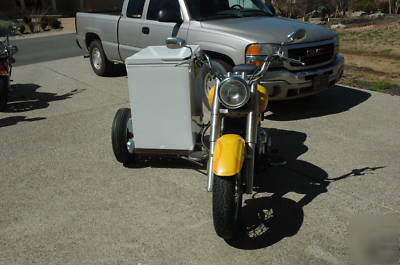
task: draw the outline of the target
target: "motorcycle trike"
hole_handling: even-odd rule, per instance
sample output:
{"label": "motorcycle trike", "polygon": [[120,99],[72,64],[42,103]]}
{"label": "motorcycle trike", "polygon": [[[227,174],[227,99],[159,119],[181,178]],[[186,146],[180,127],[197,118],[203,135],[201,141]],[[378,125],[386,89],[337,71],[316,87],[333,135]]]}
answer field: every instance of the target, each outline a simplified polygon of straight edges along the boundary
{"label": "motorcycle trike", "polygon": [[[252,194],[254,186],[254,173],[256,161],[266,161],[271,143],[267,130],[260,126],[267,108],[268,102],[268,88],[261,86],[259,81],[265,74],[274,60],[284,60],[296,64],[304,64],[297,58],[288,58],[286,45],[305,39],[306,33],[302,28],[289,34],[286,40],[280,44],[278,48],[254,64],[235,65],[232,73],[222,74],[215,72],[209,56],[200,50],[198,46],[187,46],[184,40],[177,38],[168,38],[165,46],[149,47],[127,59],[130,104],[131,108],[119,109],[114,118],[112,129],[112,142],[114,153],[118,161],[124,164],[144,156],[173,156],[182,158],[197,164],[207,164],[207,190],[212,193],[212,207],[214,227],[217,235],[227,240],[234,238],[237,233],[243,193]],[[208,98],[211,109],[209,122],[204,122],[200,82],[196,82],[196,75],[203,64],[207,64],[216,83],[210,90]]]}

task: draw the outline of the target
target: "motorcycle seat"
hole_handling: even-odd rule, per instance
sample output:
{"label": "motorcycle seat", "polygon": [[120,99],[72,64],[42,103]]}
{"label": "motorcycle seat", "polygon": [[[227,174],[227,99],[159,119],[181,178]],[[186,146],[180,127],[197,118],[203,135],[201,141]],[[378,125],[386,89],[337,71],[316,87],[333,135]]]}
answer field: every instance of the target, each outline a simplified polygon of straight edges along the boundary
{"label": "motorcycle seat", "polygon": [[252,74],[259,68],[256,65],[252,64],[240,64],[233,67],[233,72],[241,73],[244,72],[246,74]]}

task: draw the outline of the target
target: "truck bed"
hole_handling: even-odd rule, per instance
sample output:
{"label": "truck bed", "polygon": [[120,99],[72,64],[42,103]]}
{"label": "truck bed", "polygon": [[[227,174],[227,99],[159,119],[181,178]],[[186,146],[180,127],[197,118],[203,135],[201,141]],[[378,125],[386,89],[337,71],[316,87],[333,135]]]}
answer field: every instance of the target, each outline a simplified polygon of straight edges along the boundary
{"label": "truck bed", "polygon": [[103,47],[104,51],[109,59],[113,61],[119,61],[120,59],[118,48],[118,25],[120,17],[120,12],[113,11],[113,12],[106,13],[102,12],[103,13],[93,12],[94,13],[81,12],[77,13],[76,17],[77,33],[77,39],[81,44],[89,40],[95,36],[101,40]]}

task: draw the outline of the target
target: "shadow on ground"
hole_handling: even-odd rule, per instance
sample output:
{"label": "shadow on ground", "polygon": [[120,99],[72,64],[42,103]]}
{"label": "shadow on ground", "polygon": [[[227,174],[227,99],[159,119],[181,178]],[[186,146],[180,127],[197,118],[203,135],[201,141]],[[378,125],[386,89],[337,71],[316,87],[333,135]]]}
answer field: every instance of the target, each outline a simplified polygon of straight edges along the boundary
{"label": "shadow on ground", "polygon": [[51,102],[53,102],[68,99],[74,95],[82,92],[84,90],[78,90],[76,89],[64,94],[60,95],[54,93],[48,92],[44,92],[36,91],[41,87],[36,84],[16,84],[12,86],[12,91],[10,92],[8,101],[7,108],[4,112],[11,113],[25,112],[34,110],[47,108]]}
{"label": "shadow on ground", "polygon": [[[287,164],[283,166],[269,167],[256,174],[256,182],[255,193],[252,198],[245,201],[242,209],[238,235],[236,239],[226,242],[235,248],[244,249],[258,249],[270,246],[280,241],[286,237],[294,236],[302,226],[304,217],[303,207],[309,204],[319,195],[328,191],[327,188],[333,182],[341,180],[353,176],[360,176],[384,167],[354,169],[348,174],[335,178],[328,178],[328,174],[321,168],[308,162],[298,159],[298,157],[309,150],[304,143],[306,139],[306,134],[299,132],[273,129],[269,131],[273,134],[274,148],[278,149],[281,156],[285,158]],[[303,196],[298,202],[284,197],[286,194],[292,192],[303,195]]]}
{"label": "shadow on ground", "polygon": [[329,115],[335,114],[347,111],[356,106],[364,102],[370,98],[371,94],[367,92],[338,85],[317,95],[305,98],[285,101],[270,102],[269,109],[270,113],[265,117],[270,120],[281,121],[298,120]]}
{"label": "shadow on ground", "polygon": [[14,117],[9,117],[1,119],[0,120],[0,128],[3,127],[15,125],[21,122],[30,122],[47,119],[43,117],[32,118],[28,118],[25,116],[12,116]]}

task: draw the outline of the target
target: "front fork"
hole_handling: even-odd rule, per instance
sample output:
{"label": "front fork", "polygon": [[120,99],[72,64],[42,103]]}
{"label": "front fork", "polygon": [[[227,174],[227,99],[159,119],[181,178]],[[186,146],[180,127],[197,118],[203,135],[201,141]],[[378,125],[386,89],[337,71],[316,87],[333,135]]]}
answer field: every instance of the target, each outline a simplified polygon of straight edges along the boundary
{"label": "front fork", "polygon": [[[254,166],[256,149],[258,128],[258,120],[259,100],[257,87],[257,83],[255,81],[251,87],[251,98],[249,103],[250,109],[249,113],[247,114],[246,131],[246,146],[245,169],[245,177],[246,187],[245,191],[247,194],[251,194],[253,190],[254,176]],[[208,172],[208,182],[207,189],[210,193],[213,188],[214,176],[213,169],[213,159],[216,142],[220,136],[221,131],[221,119],[219,111],[220,107],[220,103],[218,98],[219,86],[220,81],[217,80],[213,101],[211,113],[211,127],[210,138],[209,161],[207,170]]]}
{"label": "front fork", "polygon": [[219,111],[220,107],[220,103],[218,98],[220,81],[217,78],[213,100],[213,102],[211,112],[211,123],[210,138],[209,161],[207,171],[208,169],[208,180],[207,191],[211,192],[213,188],[214,176],[213,169],[212,171],[213,165],[213,159],[215,147],[215,144],[220,135],[221,124],[221,120]]}
{"label": "front fork", "polygon": [[258,119],[259,99],[257,87],[257,82],[254,82],[251,87],[250,111],[247,116],[246,133],[246,151],[245,170],[246,187],[245,191],[247,194],[251,194],[253,190],[254,176],[254,169],[257,139],[258,127]]}

